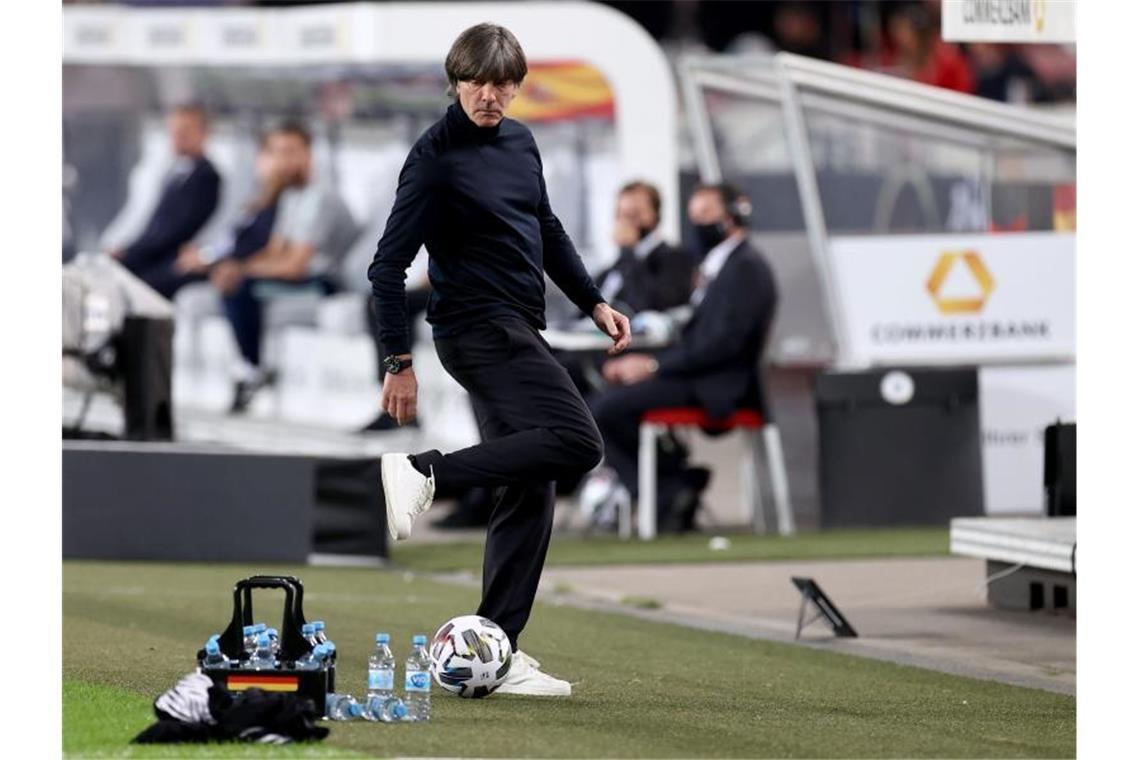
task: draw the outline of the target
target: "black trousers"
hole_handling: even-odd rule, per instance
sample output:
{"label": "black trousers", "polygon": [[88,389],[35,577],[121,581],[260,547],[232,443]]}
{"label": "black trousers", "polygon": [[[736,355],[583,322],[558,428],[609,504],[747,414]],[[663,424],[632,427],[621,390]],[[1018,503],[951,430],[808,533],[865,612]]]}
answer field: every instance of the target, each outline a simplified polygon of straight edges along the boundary
{"label": "black trousers", "polygon": [[[699,402],[691,384],[683,378],[655,377],[634,385],[613,387],[592,396],[590,404],[604,441],[606,463],[616,471],[622,482],[635,498],[638,491],[638,455],[640,419],[645,412],[651,409],[666,407],[697,406]],[[682,476],[685,466],[684,456],[658,456],[658,512],[660,516],[675,493],[683,485]]]}
{"label": "black trousers", "polygon": [[475,486],[495,487],[495,503],[488,527],[483,566],[483,598],[477,613],[496,622],[507,633],[514,647],[530,615],[550,539],[555,501],[555,480],[582,473],[596,467],[602,456],[602,439],[585,402],[538,332],[521,318],[496,318],[472,325],[460,336],[436,339],[436,348],[443,367],[470,395],[483,440],[480,444],[447,454],[433,450],[414,456],[418,467],[430,467],[436,481],[436,496],[456,496]]}

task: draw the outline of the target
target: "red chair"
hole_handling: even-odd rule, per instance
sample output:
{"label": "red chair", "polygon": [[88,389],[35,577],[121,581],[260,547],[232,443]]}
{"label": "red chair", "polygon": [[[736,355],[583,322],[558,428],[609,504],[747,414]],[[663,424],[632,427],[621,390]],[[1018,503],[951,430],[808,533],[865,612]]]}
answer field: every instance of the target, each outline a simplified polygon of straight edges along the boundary
{"label": "red chair", "polygon": [[[792,535],[795,531],[789,496],[788,481],[779,431],[776,425],[768,423],[757,410],[740,410],[723,419],[713,420],[699,407],[651,409],[642,416],[640,427],[638,471],[639,479],[638,536],[645,541],[656,536],[656,501],[657,443],[660,435],[670,428],[685,427],[718,430],[740,429],[745,436],[746,450],[741,462],[742,513],[756,531],[766,531],[759,479],[761,444],[765,450],[776,510],[777,528],[780,535]],[[619,531],[623,537],[629,537],[630,523],[628,509],[620,517]]]}

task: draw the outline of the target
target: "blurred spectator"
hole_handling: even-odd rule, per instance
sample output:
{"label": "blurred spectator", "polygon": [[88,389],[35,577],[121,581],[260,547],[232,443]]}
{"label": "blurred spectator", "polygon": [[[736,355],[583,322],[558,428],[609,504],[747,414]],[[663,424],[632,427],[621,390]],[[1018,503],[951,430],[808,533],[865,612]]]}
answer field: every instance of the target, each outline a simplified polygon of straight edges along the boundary
{"label": "blurred spectator", "polygon": [[[656,187],[643,181],[631,181],[619,190],[616,206],[613,239],[619,250],[617,261],[594,277],[604,299],[632,318],[646,311],[661,312],[687,304],[693,287],[694,260],[687,252],[666,242],[658,230],[660,219],[660,194]],[[559,358],[584,398],[596,390],[602,359],[596,355],[559,352]],[[575,484],[559,483],[572,489]]]}
{"label": "blurred spectator", "polygon": [[618,193],[613,239],[619,250],[617,261],[595,278],[605,299],[629,315],[648,310],[661,311],[687,303],[692,287],[693,262],[687,253],[665,242],[659,231],[661,199],[658,189],[647,182],[635,181],[624,185]]}
{"label": "blurred spectator", "polygon": [[825,58],[827,52],[820,15],[826,6],[804,2],[783,2],[778,5],[773,14],[773,38],[777,46],[784,51],[816,58]]}
{"label": "blurred spectator", "polygon": [[185,273],[207,273],[212,265],[227,258],[244,260],[263,250],[268,244],[275,223],[279,198],[290,182],[283,165],[269,149],[269,135],[265,134],[261,137],[255,168],[259,184],[257,195],[244,207],[229,236],[219,243],[199,246],[195,243],[188,243],[182,247],[175,265],[176,269]]}
{"label": "blurred spectator", "polygon": [[942,41],[936,18],[926,6],[916,4],[902,6],[890,16],[888,28],[891,41],[895,48],[900,73],[914,81],[967,93],[974,90],[974,78],[969,62],[956,46]]}
{"label": "blurred spectator", "polygon": [[[699,186],[689,200],[688,213],[700,243],[702,258],[691,302],[695,310],[676,344],[655,357],[635,353],[609,360],[603,367],[604,378],[614,386],[594,397],[591,405],[605,444],[605,464],[614,469],[629,492],[636,496],[638,432],[641,416],[648,410],[666,407],[701,406],[712,418],[722,418],[741,408],[764,410],[759,361],[777,303],[776,283],[766,260],[746,239],[750,203],[735,187],[725,184]],[[700,496],[709,479],[708,470],[688,467],[681,456],[659,461],[657,510],[663,530],[691,531]]]}
{"label": "blurred spectator", "polygon": [[1036,75],[1016,50],[1007,46],[983,42],[976,42],[967,44],[967,50],[976,74],[976,85],[975,94],[993,100],[1023,104],[1036,102],[1038,86]]}
{"label": "blurred spectator", "polygon": [[244,257],[228,256],[210,267],[210,280],[223,296],[226,315],[231,324],[242,358],[230,411],[237,413],[245,411],[255,393],[273,379],[261,367],[262,300],[276,293],[313,289],[328,295],[337,288],[336,266],[359,230],[344,200],[332,190],[312,180],[311,136],[305,127],[297,123],[287,123],[271,130],[266,143],[269,159],[279,170],[286,189],[281,193],[268,242],[260,249]]}
{"label": "blurred spectator", "polygon": [[181,247],[192,239],[202,228],[214,212],[218,204],[221,181],[219,174],[203,153],[208,132],[208,118],[204,109],[195,105],[185,105],[174,108],[167,117],[167,128],[175,161],[167,173],[156,206],[143,230],[135,240],[125,247],[108,252],[137,276],[167,298],[171,298],[180,287],[204,275],[180,271],[175,265]]}

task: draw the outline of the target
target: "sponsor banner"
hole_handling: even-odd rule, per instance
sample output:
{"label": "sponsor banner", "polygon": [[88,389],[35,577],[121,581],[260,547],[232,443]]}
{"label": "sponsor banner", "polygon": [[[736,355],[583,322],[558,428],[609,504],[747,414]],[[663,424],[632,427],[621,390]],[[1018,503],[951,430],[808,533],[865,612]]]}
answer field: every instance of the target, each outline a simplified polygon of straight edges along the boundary
{"label": "sponsor banner", "polygon": [[1060,419],[1066,422],[1075,420],[1076,404],[1076,367],[1070,365],[983,367],[978,370],[980,416],[982,430],[983,476],[986,514],[1044,514],[1044,428]]}
{"label": "sponsor banner", "polygon": [[928,235],[837,237],[830,240],[830,253],[848,365],[853,367],[883,364],[998,364],[1013,361],[1071,361],[1075,356],[1075,235],[1068,233],[1038,232],[988,235]]}
{"label": "sponsor banner", "polygon": [[941,14],[943,39],[950,41],[966,41],[1076,43],[1076,0],[943,0]]}
{"label": "sponsor banner", "polygon": [[288,51],[296,62],[315,61],[342,61],[351,56],[355,40],[354,32],[362,28],[355,14],[356,8],[342,6],[329,6],[325,8],[298,8],[280,16],[275,33],[279,35],[279,50]]}
{"label": "sponsor banner", "polygon": [[121,12],[109,12],[104,8],[69,7],[63,15],[63,49],[65,53],[65,63],[96,63],[106,60],[113,60],[120,54],[123,43],[123,37],[120,20]]}
{"label": "sponsor banner", "polygon": [[253,63],[262,62],[274,49],[278,35],[276,31],[276,16],[262,12],[233,9],[211,18],[209,23],[200,23],[197,41],[199,54],[207,60],[246,61]]}
{"label": "sponsor banner", "polygon": [[143,60],[150,64],[181,63],[194,58],[200,34],[198,29],[203,13],[195,9],[172,11],[168,9],[134,9],[123,15],[123,24],[121,28],[125,38],[125,54],[133,60]]}

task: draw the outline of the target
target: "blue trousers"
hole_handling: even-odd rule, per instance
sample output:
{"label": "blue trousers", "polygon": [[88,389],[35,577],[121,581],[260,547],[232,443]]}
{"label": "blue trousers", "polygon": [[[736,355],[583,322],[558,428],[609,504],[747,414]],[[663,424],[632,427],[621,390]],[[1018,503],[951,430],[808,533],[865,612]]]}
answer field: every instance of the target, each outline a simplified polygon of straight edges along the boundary
{"label": "blue trousers", "polygon": [[286,288],[309,289],[316,286],[325,296],[335,291],[331,283],[322,277],[316,277],[299,281],[271,279],[245,278],[233,292],[223,297],[224,311],[229,322],[242,357],[253,366],[260,366],[261,352],[261,341],[264,306],[262,300],[263,292],[270,287],[282,286]]}

